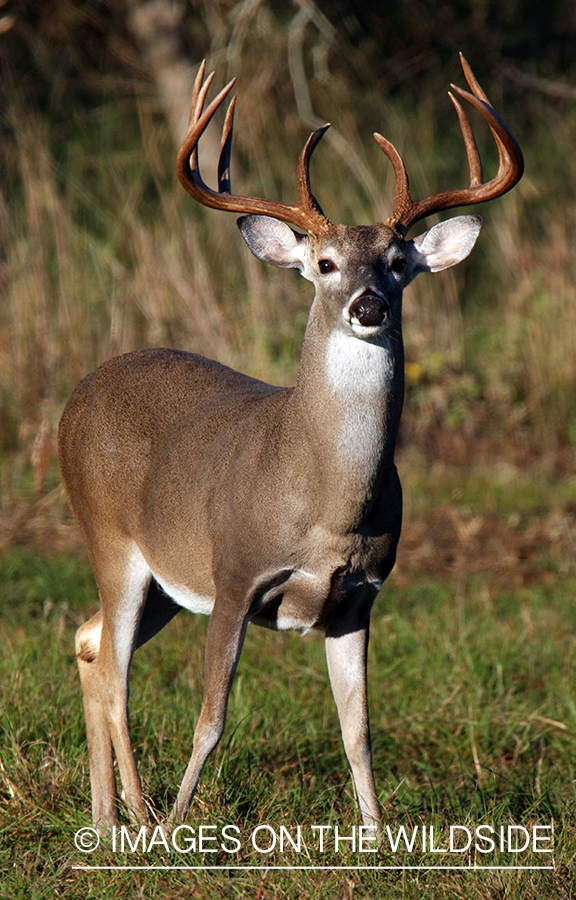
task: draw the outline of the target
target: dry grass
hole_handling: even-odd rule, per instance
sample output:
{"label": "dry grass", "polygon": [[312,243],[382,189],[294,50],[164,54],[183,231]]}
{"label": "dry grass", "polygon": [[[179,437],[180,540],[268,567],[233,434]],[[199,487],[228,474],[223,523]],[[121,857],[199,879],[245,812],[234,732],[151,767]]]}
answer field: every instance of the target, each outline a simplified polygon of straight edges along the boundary
{"label": "dry grass", "polygon": [[[246,252],[231,217],[197,209],[176,184],[172,172],[174,151],[166,127],[158,120],[149,101],[139,98],[128,113],[111,105],[100,110],[90,126],[100,143],[99,152],[70,135],[56,154],[49,121],[39,113],[12,108],[6,115],[15,141],[8,154],[13,185],[0,185],[2,260],[0,270],[3,300],[0,316],[1,449],[26,455],[13,472],[6,462],[4,481],[12,482],[31,465],[34,445],[47,429],[52,436],[62,407],[76,381],[107,357],[139,347],[166,344],[197,351],[278,382],[293,382],[310,292],[294,273],[264,268]],[[409,383],[421,421],[405,432],[418,440],[429,426],[482,418],[482,410],[523,427],[532,454],[561,452],[574,442],[576,309],[576,271],[573,255],[575,172],[571,151],[576,114],[564,114],[555,145],[547,155],[563,158],[562,181],[540,168],[547,125],[535,104],[534,126],[525,144],[528,174],[514,193],[486,209],[486,228],[479,249],[467,268],[417,282],[406,298],[406,331]],[[240,158],[252,175],[241,179],[240,189],[258,191],[291,196],[300,129],[289,122],[285,153],[279,158],[277,123],[255,113],[269,103],[275,86],[271,69],[264,85],[244,75],[239,116]],[[341,173],[333,146],[319,149],[313,175],[324,204],[333,218],[346,218],[351,206],[364,210],[358,218],[368,221],[382,216],[382,197],[375,198],[367,209],[362,184],[347,176],[345,191],[338,192]],[[385,111],[391,132],[409,147],[407,164],[434,189],[437,110],[415,124],[397,103]],[[377,178],[387,170],[370,146],[363,150],[352,122],[367,114],[348,92],[339,114],[348,143]],[[267,146],[274,156],[274,178],[265,177]],[[324,88],[323,100],[329,109],[339,85]],[[126,136],[126,147],[118,150],[119,130]],[[513,124],[515,111],[505,111]]]}

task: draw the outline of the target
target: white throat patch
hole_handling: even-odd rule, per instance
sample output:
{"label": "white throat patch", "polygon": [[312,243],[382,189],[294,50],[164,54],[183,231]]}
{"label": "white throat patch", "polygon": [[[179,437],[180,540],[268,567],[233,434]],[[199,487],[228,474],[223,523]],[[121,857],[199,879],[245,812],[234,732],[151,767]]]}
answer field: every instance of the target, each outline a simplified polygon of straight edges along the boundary
{"label": "white throat patch", "polygon": [[367,470],[371,469],[379,457],[383,441],[387,397],[391,391],[394,366],[393,351],[389,340],[386,335],[376,342],[361,339],[350,333],[335,331],[329,339],[326,352],[326,368],[327,380],[334,397],[341,407],[341,423],[339,437],[339,452],[344,462],[359,464]]}
{"label": "white throat patch", "polygon": [[355,399],[359,396],[370,397],[374,402],[375,396],[386,392],[390,388],[393,371],[393,355],[391,346],[387,337],[383,336],[377,341],[365,340],[345,331],[338,330],[333,332],[328,342],[326,353],[326,370],[329,384],[336,393]]}

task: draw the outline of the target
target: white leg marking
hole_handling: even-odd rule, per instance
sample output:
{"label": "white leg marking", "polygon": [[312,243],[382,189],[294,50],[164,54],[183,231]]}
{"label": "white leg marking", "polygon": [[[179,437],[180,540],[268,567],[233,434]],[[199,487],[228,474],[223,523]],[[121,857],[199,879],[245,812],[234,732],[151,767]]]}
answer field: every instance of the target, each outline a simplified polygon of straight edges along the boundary
{"label": "white leg marking", "polygon": [[138,547],[134,543],[132,552],[127,561],[124,576],[124,583],[120,602],[117,607],[113,622],[114,634],[114,639],[113,643],[117,661],[121,671],[128,671],[134,640],[137,633],[137,621],[140,615],[144,596],[151,579],[151,571]]}

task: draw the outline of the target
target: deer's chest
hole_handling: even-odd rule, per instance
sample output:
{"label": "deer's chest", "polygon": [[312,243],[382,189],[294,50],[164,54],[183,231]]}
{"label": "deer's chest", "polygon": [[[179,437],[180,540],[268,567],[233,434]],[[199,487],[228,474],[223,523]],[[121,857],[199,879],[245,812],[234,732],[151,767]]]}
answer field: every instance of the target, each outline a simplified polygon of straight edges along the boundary
{"label": "deer's chest", "polygon": [[378,577],[362,572],[352,572],[346,564],[333,570],[311,571],[304,569],[294,569],[286,582],[276,587],[263,597],[257,608],[252,611],[249,619],[256,624],[276,630],[295,630],[305,633],[311,629],[324,628],[333,620],[370,608],[383,582]]}
{"label": "deer's chest", "polygon": [[249,617],[254,623],[278,630],[297,630],[303,632],[316,628],[324,628],[334,619],[341,619],[364,611],[371,606],[381,586],[394,564],[397,540],[397,534],[385,533],[368,538],[359,536],[339,537],[328,534],[320,525],[309,530],[308,540],[292,558],[292,564],[274,570],[253,596]]}

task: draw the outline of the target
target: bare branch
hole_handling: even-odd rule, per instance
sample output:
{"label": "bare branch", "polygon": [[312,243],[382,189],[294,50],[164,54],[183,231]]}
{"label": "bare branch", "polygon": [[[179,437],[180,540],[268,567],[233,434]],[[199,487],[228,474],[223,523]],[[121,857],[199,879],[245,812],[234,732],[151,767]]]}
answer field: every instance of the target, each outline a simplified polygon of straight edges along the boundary
{"label": "bare branch", "polygon": [[505,71],[506,76],[516,83],[529,88],[532,88],[546,95],[560,99],[576,100],[576,87],[559,82],[541,78],[537,76],[522,72],[514,67],[508,67]]}
{"label": "bare branch", "polygon": [[[288,64],[296,103],[300,119],[306,126],[316,130],[323,125],[323,121],[314,112],[311,100],[305,71],[303,46],[306,27],[311,23],[318,29],[326,43],[336,42],[336,32],[325,18],[309,0],[295,0],[300,9],[293,19],[289,29],[288,42]],[[373,196],[379,191],[377,184],[370,171],[350,142],[333,126],[327,136],[328,141],[353,175],[362,185],[367,193]]]}

